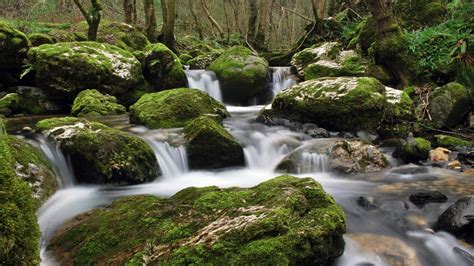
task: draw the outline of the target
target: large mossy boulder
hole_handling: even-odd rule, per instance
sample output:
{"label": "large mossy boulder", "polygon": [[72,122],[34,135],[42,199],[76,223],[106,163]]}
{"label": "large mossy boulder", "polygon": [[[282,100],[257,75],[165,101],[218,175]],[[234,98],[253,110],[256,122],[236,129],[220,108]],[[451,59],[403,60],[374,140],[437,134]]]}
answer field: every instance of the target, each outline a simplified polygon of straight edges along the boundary
{"label": "large mossy boulder", "polygon": [[438,128],[452,128],[467,120],[469,113],[471,110],[471,101],[468,93],[465,87],[458,83],[453,82],[441,87],[435,89],[430,97],[429,111],[431,115],[433,125]]}
{"label": "large mossy boulder", "polygon": [[40,233],[35,214],[36,207],[32,191],[27,182],[18,177],[15,172],[15,161],[11,148],[10,139],[7,135],[2,121],[0,119],[0,221],[0,265],[23,265],[26,263],[33,265],[39,264],[40,260],[39,253],[40,241]]}
{"label": "large mossy boulder", "polygon": [[126,113],[126,109],[123,105],[117,104],[116,98],[107,94],[105,95],[96,90],[85,90],[80,92],[74,101],[72,108],[71,114],[75,116],[98,116],[117,115]]}
{"label": "large mossy boulder", "polygon": [[431,142],[423,138],[414,138],[410,137],[407,141],[403,140],[401,142],[398,146],[394,153],[394,156],[401,159],[405,162],[410,162],[417,163],[421,161],[427,160],[431,149]]}
{"label": "large mossy boulder", "polygon": [[26,59],[26,56],[28,49],[29,42],[27,36],[23,33],[5,23],[0,21],[0,70],[18,70],[23,64],[23,60]]}
{"label": "large mossy boulder", "polygon": [[413,104],[405,92],[394,93],[393,89],[387,88],[374,78],[362,77],[332,77],[311,80],[300,83],[278,94],[272,102],[272,108],[268,113],[272,116],[284,118],[297,121],[314,123],[328,130],[347,131],[367,130],[384,134],[388,134],[387,129],[379,126],[388,123],[393,124],[400,123],[399,119],[413,113]]}
{"label": "large mossy boulder", "polygon": [[187,149],[188,159],[191,169],[213,169],[227,167],[244,166],[245,164],[243,149],[242,145],[217,121],[211,117],[202,116],[190,122],[184,129],[184,136],[187,142]]}
{"label": "large mossy boulder", "polygon": [[158,167],[156,158],[154,153],[146,142],[137,137],[130,135],[118,130],[110,128],[102,124],[72,117],[65,117],[61,118],[53,118],[40,121],[36,125],[37,130],[45,135],[50,141],[59,146],[64,153],[70,157],[73,167],[74,172],[79,183],[107,184],[134,184],[141,183],[153,180],[158,176]]}
{"label": "large mossy boulder", "polygon": [[144,63],[144,75],[147,81],[153,86],[155,90],[163,90],[183,87],[187,87],[187,78],[179,59],[168,47],[160,43],[148,45],[145,50]]}
{"label": "large mossy boulder", "polygon": [[19,86],[14,89],[15,92],[6,94],[5,96],[0,99],[0,115],[8,117],[20,114],[40,115],[51,114],[59,114],[68,112],[69,106],[59,101],[52,101],[49,96],[45,94],[42,89],[34,87],[23,86]]}
{"label": "large mossy boulder", "polygon": [[435,143],[437,147],[443,147],[451,150],[455,150],[470,149],[474,148],[474,142],[466,140],[451,136],[440,134],[434,136],[434,143]]}
{"label": "large mossy boulder", "polygon": [[211,97],[206,93],[196,89],[184,88],[177,89],[167,90],[159,92],[146,94],[141,97],[135,104],[130,107],[130,122],[133,123],[144,125],[150,128],[172,128],[183,127],[197,117],[208,114],[216,115],[221,119],[231,116],[227,111],[225,106]]}
{"label": "large mossy boulder", "polygon": [[222,93],[224,101],[237,103],[244,102],[264,91],[269,81],[269,73],[268,62],[263,58],[256,56],[250,49],[240,46],[235,46],[230,48],[223,53],[214,61],[210,64],[209,69],[215,72],[219,79],[221,86]]}
{"label": "large mossy boulder", "polygon": [[341,44],[337,42],[323,42],[325,43],[315,45],[309,48],[307,48],[297,53],[292,57],[291,61],[291,65],[296,68],[297,72],[300,77],[305,77],[305,69],[311,64],[319,60],[332,60],[336,59],[340,52],[341,48]]}
{"label": "large mossy boulder", "polygon": [[290,176],[279,176],[252,188],[227,188],[209,187],[199,188],[191,187],[183,190],[168,199],[151,196],[137,196],[121,199],[104,208],[96,209],[76,217],[59,229],[47,247],[59,262],[81,265],[98,264],[141,264],[145,259],[149,263],[159,265],[328,265],[344,251],[343,233],[345,232],[344,213],[331,196],[325,193],[320,184],[310,178],[298,178]]}
{"label": "large mossy boulder", "polygon": [[53,97],[62,98],[66,99],[71,102],[79,92],[86,89],[95,88],[101,92],[115,96],[123,102],[129,102],[134,100],[127,97],[129,92],[145,85],[140,62],[130,53],[117,47],[112,45],[93,42],[71,42],[67,43],[46,44],[30,49],[28,55],[33,71],[34,69],[37,84]]}
{"label": "large mossy boulder", "polygon": [[50,35],[43,33],[33,33],[28,35],[28,38],[32,47],[36,47],[41,45],[44,44],[51,44],[55,43],[55,40]]}
{"label": "large mossy boulder", "polygon": [[304,70],[304,76],[305,80],[314,79],[324,77],[352,76],[363,76],[367,73],[368,62],[365,62],[360,55],[356,52],[352,50],[349,50],[340,52],[337,57],[332,60],[326,59],[320,59],[314,62],[309,64]]}

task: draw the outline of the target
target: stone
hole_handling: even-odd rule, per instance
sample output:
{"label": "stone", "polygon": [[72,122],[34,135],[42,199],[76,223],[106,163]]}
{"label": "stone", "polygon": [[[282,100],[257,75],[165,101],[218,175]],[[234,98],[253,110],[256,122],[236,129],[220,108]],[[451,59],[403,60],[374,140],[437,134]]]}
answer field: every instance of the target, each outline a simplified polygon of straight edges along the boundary
{"label": "stone", "polygon": [[149,44],[145,49],[144,66],[144,75],[146,80],[153,86],[154,90],[163,90],[183,87],[187,87],[187,78],[179,59],[168,47],[161,43]]}
{"label": "stone", "polygon": [[439,147],[433,150],[430,150],[429,155],[430,161],[432,162],[449,161],[449,156],[451,152],[451,151],[445,148]]}
{"label": "stone", "polygon": [[304,49],[298,53],[294,54],[291,60],[291,65],[296,68],[297,72],[300,77],[305,77],[305,70],[310,64],[315,62],[319,60],[334,60],[338,56],[341,49],[341,44],[337,42],[323,42],[325,43],[315,45],[311,47]]}
{"label": "stone", "polygon": [[0,70],[12,70],[16,71],[22,67],[24,59],[26,59],[26,54],[28,50],[29,41],[26,35],[13,27],[3,22],[0,22]]}
{"label": "stone", "polygon": [[368,63],[364,61],[359,54],[353,50],[347,50],[341,52],[335,59],[331,60],[319,60],[312,63],[307,66],[304,70],[304,76],[305,80],[316,79],[316,78],[327,77],[352,76],[365,76],[367,69]]}
{"label": "stone", "polygon": [[368,210],[377,208],[377,205],[375,204],[375,200],[373,197],[367,196],[359,196],[357,200],[358,205],[364,208],[364,209],[368,209]]}
{"label": "stone", "polygon": [[428,203],[442,203],[447,201],[448,200],[447,196],[438,191],[419,191],[409,196],[410,201],[416,205],[421,208],[422,207]]}
{"label": "stone", "polygon": [[441,87],[435,89],[429,99],[430,104],[429,107],[429,111],[431,115],[433,125],[438,128],[453,128],[462,123],[467,121],[471,106],[471,101],[468,93],[465,87],[458,83],[453,82]]}
{"label": "stone", "polygon": [[96,90],[85,90],[80,92],[74,101],[72,108],[71,114],[74,116],[80,116],[84,117],[89,116],[99,116],[116,115],[123,114],[126,112],[126,108],[123,105],[117,104],[117,99],[113,96],[106,94],[105,95]]}
{"label": "stone", "polygon": [[455,160],[448,163],[448,168],[454,170],[458,170],[462,169],[462,164],[457,160]]}
{"label": "stone", "polygon": [[423,138],[410,138],[406,141],[402,140],[400,144],[397,147],[394,153],[394,156],[401,159],[405,162],[409,162],[418,163],[416,162],[427,160],[429,156],[431,147],[431,142]]}
{"label": "stone", "polygon": [[474,143],[471,141],[469,141],[454,137],[446,135],[439,134],[434,136],[435,141],[434,141],[437,146],[442,147],[453,150],[456,150],[469,149],[474,147]]}
{"label": "stone", "polygon": [[457,237],[462,239],[471,244],[474,244],[474,196],[468,196],[458,200],[447,209],[441,214],[433,228],[437,231],[445,231],[452,234]]}

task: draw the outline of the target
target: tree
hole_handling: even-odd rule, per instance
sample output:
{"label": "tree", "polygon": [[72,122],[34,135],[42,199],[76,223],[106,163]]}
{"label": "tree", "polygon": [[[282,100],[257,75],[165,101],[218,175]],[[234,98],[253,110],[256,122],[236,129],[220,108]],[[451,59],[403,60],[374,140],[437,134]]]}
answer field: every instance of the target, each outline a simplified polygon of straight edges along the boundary
{"label": "tree", "polygon": [[147,36],[150,41],[156,41],[156,32],[157,30],[155,9],[153,0],[144,0],[145,21],[145,32]]}
{"label": "tree", "polygon": [[254,47],[259,50],[265,50],[267,49],[266,42],[266,38],[268,25],[269,7],[268,5],[269,1],[267,0],[260,0],[260,5],[258,9],[258,18],[259,16],[258,27],[257,32],[255,36],[255,42]]}
{"label": "tree", "polygon": [[79,9],[88,24],[88,40],[91,41],[96,41],[97,37],[98,28],[100,23],[102,7],[99,0],[91,0],[91,7],[89,11],[85,11],[87,10],[81,5],[80,0],[74,0],[74,2]]}
{"label": "tree", "polygon": [[162,35],[163,43],[169,48],[175,52],[177,51],[175,45],[174,29],[175,23],[175,0],[162,0],[163,18],[163,24]]}
{"label": "tree", "polygon": [[248,1],[250,14],[249,15],[248,23],[247,36],[247,41],[248,43],[252,48],[255,47],[255,42],[257,30],[258,9],[257,2],[258,1]]}
{"label": "tree", "polygon": [[134,4],[130,1],[132,0],[123,0],[123,4],[124,16],[125,17],[124,22],[128,24],[132,24],[133,5]]}

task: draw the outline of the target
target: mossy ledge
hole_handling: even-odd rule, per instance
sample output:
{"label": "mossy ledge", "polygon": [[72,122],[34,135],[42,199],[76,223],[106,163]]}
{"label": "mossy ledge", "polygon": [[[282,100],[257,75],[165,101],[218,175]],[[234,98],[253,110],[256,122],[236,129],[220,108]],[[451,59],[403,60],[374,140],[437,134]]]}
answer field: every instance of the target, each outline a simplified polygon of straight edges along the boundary
{"label": "mossy ledge", "polygon": [[344,249],[344,242],[342,236],[345,231],[344,213],[331,196],[325,193],[320,184],[310,178],[298,178],[286,175],[277,177],[252,188],[233,188],[221,189],[217,187],[196,188],[192,187],[184,189],[168,199],[164,199],[152,196],[138,196],[121,199],[104,208],[97,209],[75,217],[61,228],[52,239],[48,248],[59,261],[70,261],[77,265],[104,264],[119,264],[138,265],[146,262],[158,265],[288,265],[308,264],[329,265],[333,259],[341,255]]}

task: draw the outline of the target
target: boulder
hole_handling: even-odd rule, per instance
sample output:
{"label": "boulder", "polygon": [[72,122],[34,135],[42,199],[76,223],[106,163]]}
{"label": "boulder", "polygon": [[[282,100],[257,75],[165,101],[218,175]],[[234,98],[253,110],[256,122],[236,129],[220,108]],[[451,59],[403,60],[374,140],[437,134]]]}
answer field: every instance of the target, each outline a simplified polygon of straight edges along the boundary
{"label": "boulder", "polygon": [[244,102],[264,91],[269,83],[269,75],[268,62],[263,58],[254,55],[252,51],[242,46],[234,46],[223,53],[215,60],[211,64],[209,67],[210,70],[215,72],[219,79],[221,86],[222,93],[224,101],[237,103]]}
{"label": "boulder", "polygon": [[341,44],[337,42],[323,42],[325,43],[315,45],[309,48],[307,48],[297,53],[292,57],[291,61],[291,65],[296,68],[297,72],[300,77],[305,77],[305,69],[311,64],[315,62],[320,60],[324,60],[328,61],[336,59],[340,52],[341,48]]}
{"label": "boulder", "polygon": [[202,55],[199,55],[187,61],[187,65],[188,64],[190,69],[205,69],[209,68],[209,67],[213,61],[217,59],[217,58],[223,53],[219,51],[215,51],[210,53]]}
{"label": "boulder", "polygon": [[434,141],[436,145],[440,147],[444,147],[448,149],[455,150],[470,149],[474,147],[474,143],[471,141],[469,141],[454,137],[446,135],[439,134],[434,136]]}
{"label": "boulder", "polygon": [[28,35],[28,38],[32,47],[36,47],[41,45],[44,44],[51,44],[55,43],[55,40],[50,35],[43,33],[33,33]]}
{"label": "boulder", "polygon": [[320,59],[316,61],[309,64],[304,70],[304,76],[305,80],[316,79],[316,78],[327,77],[352,76],[363,76],[367,73],[367,68],[369,64],[363,60],[361,56],[356,52],[352,50],[347,50],[339,53],[336,58],[332,59]]}
{"label": "boulder", "polygon": [[184,88],[168,90],[159,92],[146,94],[141,97],[138,102],[130,107],[130,122],[133,123],[144,125],[150,128],[171,128],[184,127],[188,123],[199,116],[209,114],[216,115],[222,119],[230,115],[223,104],[215,100],[206,93],[196,89]]}
{"label": "boulder", "polygon": [[144,75],[147,81],[153,86],[155,90],[163,90],[183,87],[187,87],[187,78],[179,59],[170,49],[163,44],[159,43],[148,45],[145,50],[144,65]]}
{"label": "boulder", "polygon": [[451,151],[445,148],[439,147],[435,149],[429,151],[429,155],[430,161],[435,162],[445,161],[445,162],[449,161],[449,156],[451,152]]}
{"label": "boulder", "polygon": [[429,102],[430,102],[429,109],[431,116],[433,125],[438,128],[453,128],[467,120],[471,107],[471,101],[468,93],[465,87],[458,83],[453,82],[441,87],[435,89],[430,97]]}
{"label": "boulder", "polygon": [[28,114],[35,115],[56,114],[61,114],[68,113],[71,107],[66,103],[56,100],[51,96],[45,93],[43,89],[35,87],[23,86],[17,86],[15,91],[20,97],[19,111]]}
{"label": "boulder", "polygon": [[242,146],[219,122],[212,118],[204,116],[202,116],[191,121],[184,129],[184,136],[187,141],[187,151],[189,163],[191,169],[213,169],[226,167],[243,166],[245,165],[244,155]]}
{"label": "boulder", "polygon": [[115,97],[107,94],[105,95],[96,90],[85,90],[80,92],[74,101],[71,114],[75,116],[98,116],[117,115],[126,113],[126,108],[122,105],[116,103],[117,101]]}
{"label": "boulder", "polygon": [[65,154],[70,157],[76,177],[78,182],[82,183],[105,184],[134,184],[141,183],[153,180],[158,176],[158,167],[156,158],[154,153],[145,141],[115,129],[110,128],[102,124],[72,117],[64,117],[62,118],[54,118],[42,120],[36,124],[37,130],[42,133],[51,141],[56,145],[58,145]]}
{"label": "boulder", "polygon": [[21,97],[16,93],[10,93],[3,96],[0,100],[0,116],[4,116],[6,117],[11,116],[16,113],[19,108],[21,100]]}
{"label": "boulder", "polygon": [[407,141],[402,140],[395,151],[394,156],[401,159],[405,162],[409,162],[418,163],[416,162],[427,160],[430,153],[431,147],[431,142],[423,138],[414,138],[410,137]]}
{"label": "boulder", "polygon": [[290,176],[279,176],[252,188],[228,188],[208,187],[200,188],[192,187],[184,189],[168,199],[145,195],[123,198],[106,207],[93,210],[75,217],[58,230],[48,245],[48,249],[59,263],[73,263],[81,265],[98,264],[140,264],[145,258],[148,263],[159,265],[186,265],[193,264],[224,265],[328,265],[345,250],[342,236],[345,230],[344,213],[331,196],[325,193],[320,184],[310,178],[298,178]]}
{"label": "boulder", "polygon": [[71,102],[79,92],[86,89],[95,88],[100,92],[109,94],[115,96],[124,102],[128,102],[134,99],[129,99],[127,93],[132,90],[145,85],[140,62],[130,53],[115,46],[93,42],[72,42],[68,43],[60,43],[43,45],[30,49],[28,55],[32,68],[35,72],[37,85],[43,89],[50,95],[57,98],[64,99]]}
{"label": "boulder", "polygon": [[28,47],[29,43],[27,36],[23,33],[5,23],[0,21],[0,70],[12,70],[16,71],[22,67],[24,59],[26,59],[26,55],[28,51]]}
{"label": "boulder", "polygon": [[409,200],[416,205],[420,207],[422,207],[427,204],[430,203],[442,203],[447,201],[448,197],[440,192],[438,191],[419,191],[409,196]]}
{"label": "boulder", "polygon": [[443,212],[437,221],[434,227],[435,231],[445,231],[451,233],[457,237],[462,239],[471,244],[474,244],[474,196],[469,196],[460,199]]}
{"label": "boulder", "polygon": [[32,191],[27,182],[18,177],[15,172],[15,161],[13,157],[10,143],[10,139],[7,135],[2,121],[0,119],[0,211],[0,264],[5,265],[21,265],[27,262],[31,264],[40,264],[39,250],[40,244],[40,233],[35,214],[36,207]]}

